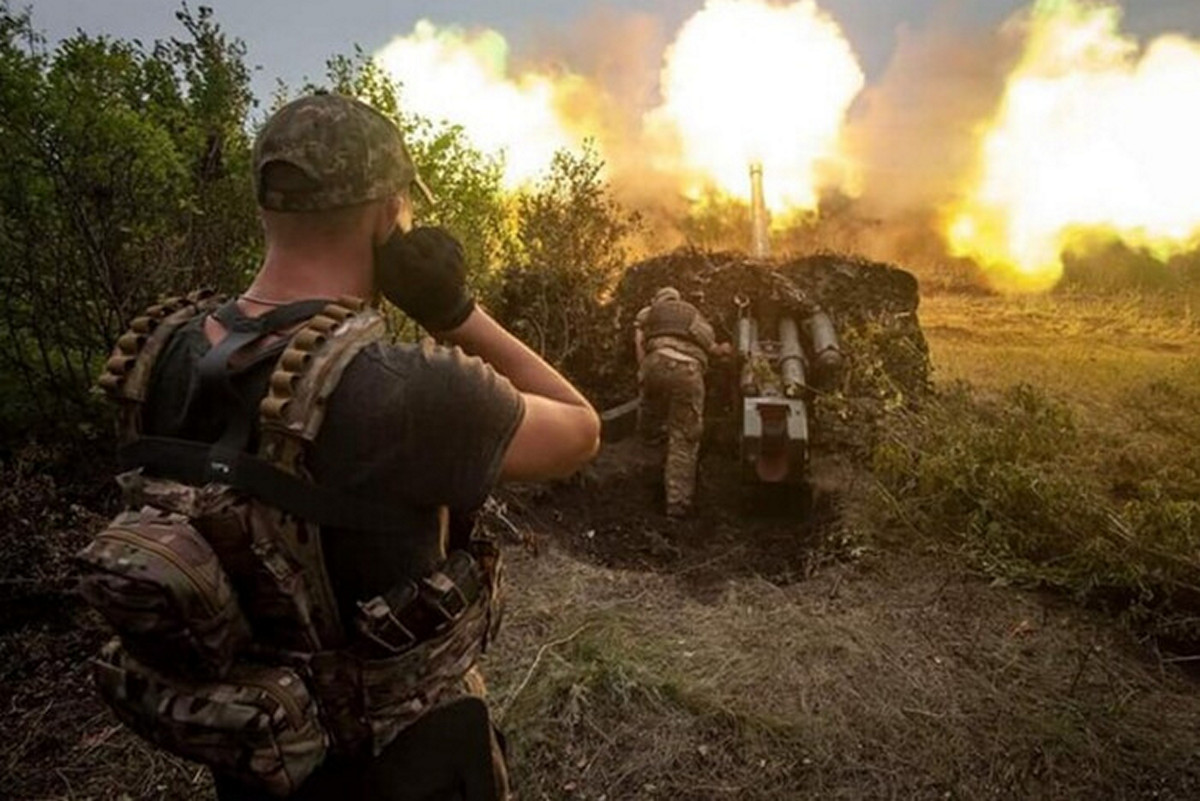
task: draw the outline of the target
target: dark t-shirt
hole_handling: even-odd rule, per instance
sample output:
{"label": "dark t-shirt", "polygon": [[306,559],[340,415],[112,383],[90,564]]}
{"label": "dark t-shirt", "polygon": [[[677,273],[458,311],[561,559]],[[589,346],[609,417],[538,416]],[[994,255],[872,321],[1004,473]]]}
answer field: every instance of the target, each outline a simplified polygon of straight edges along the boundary
{"label": "dark t-shirt", "polygon": [[[444,557],[437,526],[437,507],[449,506],[452,519],[470,515],[482,505],[497,480],[505,451],[524,414],[523,399],[510,382],[476,357],[442,346],[376,343],[368,346],[349,364],[328,404],[327,414],[307,462],[317,482],[376,503],[400,504],[414,511],[423,522],[417,531],[378,533],[323,528],[321,547],[345,623],[353,613],[357,602],[386,591],[403,578],[427,575]],[[145,432],[151,435],[215,442],[224,430],[229,411],[215,405],[187,400],[198,396],[197,362],[211,348],[203,332],[203,318],[196,318],[175,334],[157,361],[144,414]],[[256,400],[264,396],[275,359],[268,359],[239,376],[234,385],[246,396]]]}

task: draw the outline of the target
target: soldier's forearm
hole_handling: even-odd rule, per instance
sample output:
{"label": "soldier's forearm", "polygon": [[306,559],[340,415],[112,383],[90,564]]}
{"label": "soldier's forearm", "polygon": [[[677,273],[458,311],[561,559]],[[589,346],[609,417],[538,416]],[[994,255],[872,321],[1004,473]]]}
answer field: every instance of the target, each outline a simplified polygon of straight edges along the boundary
{"label": "soldier's forearm", "polygon": [[544,397],[556,401],[590,409],[591,405],[573,385],[535,352],[506,330],[481,308],[477,307],[463,324],[454,330],[440,334],[444,340],[482,359],[511,381],[519,391]]}

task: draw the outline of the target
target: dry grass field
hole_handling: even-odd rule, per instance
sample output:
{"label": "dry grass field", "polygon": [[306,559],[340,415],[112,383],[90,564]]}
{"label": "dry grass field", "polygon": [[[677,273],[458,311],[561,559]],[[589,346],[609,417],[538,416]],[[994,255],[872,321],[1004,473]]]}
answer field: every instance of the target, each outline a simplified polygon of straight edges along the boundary
{"label": "dry grass field", "polygon": [[1106,415],[1123,412],[1135,393],[1161,382],[1175,383],[1192,390],[1200,381],[1200,298],[1132,295],[1111,297],[1035,296],[1004,299],[984,296],[939,295],[923,298],[921,316],[939,383],[965,379],[980,388],[996,390],[1021,382],[1033,384],[1071,404],[1073,408],[1104,427]]}

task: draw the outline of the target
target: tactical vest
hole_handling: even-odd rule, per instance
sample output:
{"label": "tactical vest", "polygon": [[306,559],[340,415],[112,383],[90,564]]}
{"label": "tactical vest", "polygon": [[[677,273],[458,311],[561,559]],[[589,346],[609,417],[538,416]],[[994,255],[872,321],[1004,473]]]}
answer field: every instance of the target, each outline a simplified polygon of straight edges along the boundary
{"label": "tactical vest", "polygon": [[642,325],[642,332],[648,348],[652,351],[655,345],[654,340],[665,337],[680,339],[695,346],[698,352],[694,353],[703,364],[707,364],[707,355],[714,342],[712,335],[698,310],[691,304],[681,300],[664,300],[651,305],[647,316]]}
{"label": "tactical vest", "polygon": [[[384,320],[360,300],[312,301],[279,308],[260,318],[239,318],[232,304],[206,291],[154,305],[121,337],[98,383],[119,406],[124,507],[78,556],[83,572],[80,591],[118,634],[92,662],[99,692],[123,722],[156,745],[280,796],[293,792],[329,753],[376,754],[428,709],[467,694],[468,675],[499,623],[501,565],[495,541],[478,529],[465,549],[451,552],[437,571],[417,581],[403,580],[386,593],[361,604],[353,621],[341,620],[321,551],[321,526],[401,533],[416,524],[406,511],[342,494],[315,483],[307,467],[308,451],[320,431],[328,400],[353,357],[384,334]],[[232,389],[231,376],[251,363],[276,358],[267,395],[237,414],[215,444],[144,436],[141,415],[155,361],[177,329],[195,317],[210,314],[225,324],[228,334],[199,361],[201,383]],[[257,418],[259,441],[255,454],[244,451]],[[290,337],[277,334],[303,323]]]}

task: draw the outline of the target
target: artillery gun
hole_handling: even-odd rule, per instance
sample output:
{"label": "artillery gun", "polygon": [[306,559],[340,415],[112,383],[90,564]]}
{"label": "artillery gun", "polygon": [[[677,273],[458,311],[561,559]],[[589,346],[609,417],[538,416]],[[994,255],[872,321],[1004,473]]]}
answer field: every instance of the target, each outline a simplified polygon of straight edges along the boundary
{"label": "artillery gun", "polygon": [[735,299],[739,310],[737,320],[738,394],[736,406],[743,479],[771,484],[802,484],[808,480],[813,391],[837,386],[844,364],[844,358],[831,320],[825,311],[816,310],[799,324],[793,314],[780,311],[768,303],[759,308],[743,295]]}
{"label": "artillery gun", "polygon": [[[813,389],[832,386],[839,378],[844,362],[837,336],[829,315],[815,306],[800,325],[793,310],[782,309],[768,297],[753,301],[742,293],[733,298],[737,308],[736,350],[738,357],[738,398],[733,407],[740,426],[739,439],[743,478],[770,484],[803,484],[808,478]],[[761,163],[750,166],[753,258],[765,261],[769,256],[769,242]],[[809,385],[810,375],[816,383]]]}
{"label": "artillery gun", "polygon": [[[633,322],[639,309],[663,286],[675,286],[714,326],[721,339],[735,344],[733,363],[714,363],[707,379],[706,428],[711,454],[740,461],[738,472],[749,488],[762,487],[767,495],[802,496],[811,477],[813,452],[840,451],[857,458],[867,451],[860,444],[870,439],[870,427],[883,418],[881,387],[914,398],[929,385],[928,349],[917,318],[919,294],[916,278],[901,268],[848,254],[825,252],[779,258],[770,255],[760,169],[752,168],[752,253],[682,248],[629,266],[611,299],[613,340],[607,341],[598,368],[597,399],[614,404],[603,415],[605,440],[620,440],[634,432],[638,401],[619,402],[636,394],[635,372],[629,369]],[[842,411],[835,417],[815,416],[826,393]]]}

